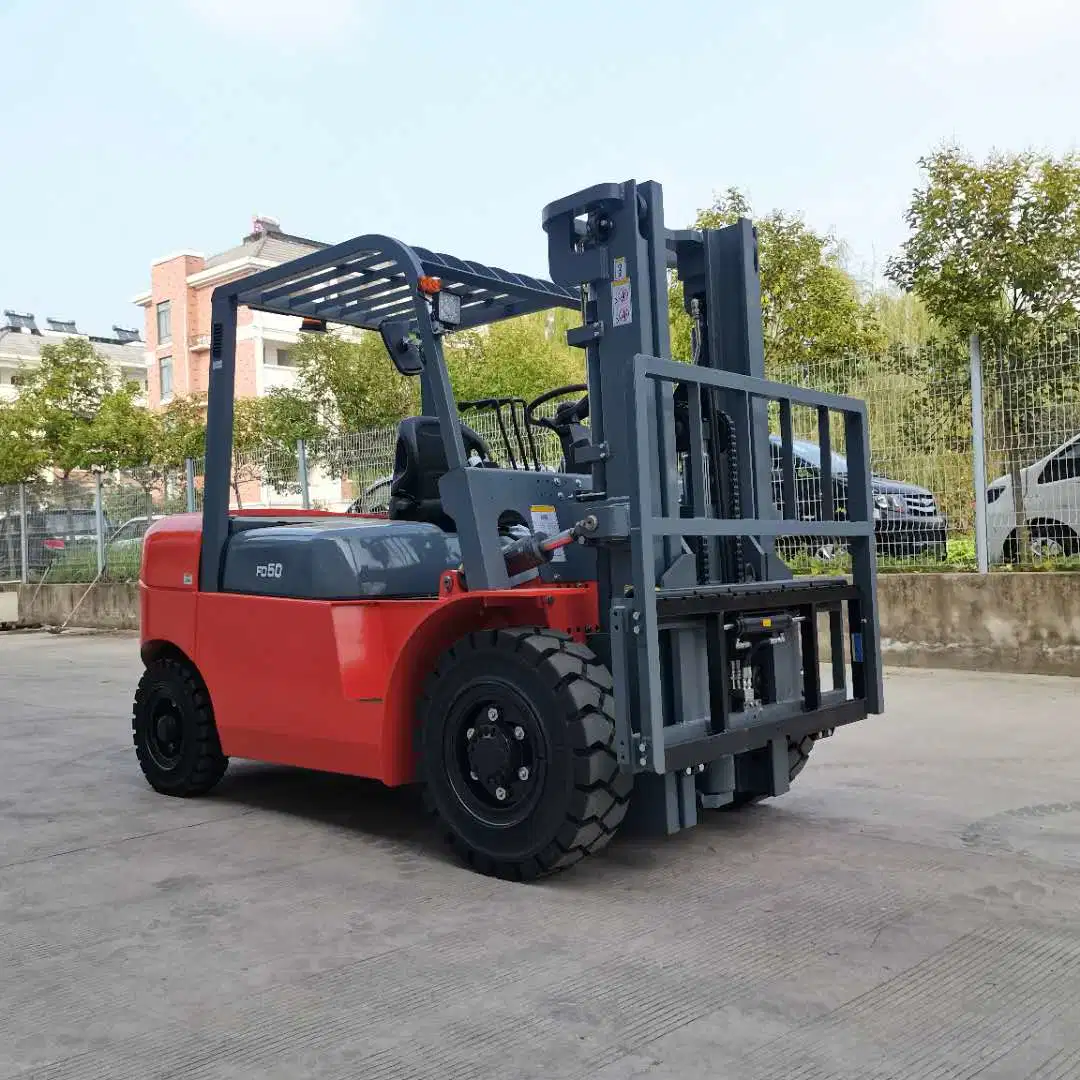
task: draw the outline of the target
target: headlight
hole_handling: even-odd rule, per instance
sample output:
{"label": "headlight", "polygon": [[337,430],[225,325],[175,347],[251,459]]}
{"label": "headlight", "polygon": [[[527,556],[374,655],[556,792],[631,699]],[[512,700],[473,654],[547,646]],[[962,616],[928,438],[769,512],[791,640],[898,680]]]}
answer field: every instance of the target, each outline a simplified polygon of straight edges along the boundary
{"label": "headlight", "polygon": [[877,509],[882,510],[887,510],[900,513],[904,512],[905,508],[905,503],[902,496],[893,494],[879,494],[874,494],[874,504]]}

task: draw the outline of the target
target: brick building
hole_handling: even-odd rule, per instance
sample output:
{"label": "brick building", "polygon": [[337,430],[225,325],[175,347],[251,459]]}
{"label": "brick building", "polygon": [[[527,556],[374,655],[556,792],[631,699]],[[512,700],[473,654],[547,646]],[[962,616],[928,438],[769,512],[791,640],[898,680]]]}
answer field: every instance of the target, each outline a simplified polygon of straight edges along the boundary
{"label": "brick building", "polygon": [[[206,393],[208,384],[211,295],[217,286],[304,255],[327,245],[282,232],[277,221],[257,216],[250,232],[238,246],[209,257],[194,251],[181,251],[157,260],[151,266],[150,289],[132,300],[145,311],[146,359],[149,407],[158,408],[175,397]],[[294,378],[290,348],[295,343],[300,320],[241,308],[239,312],[236,354],[236,394],[243,396],[261,396],[273,386],[291,386]]]}

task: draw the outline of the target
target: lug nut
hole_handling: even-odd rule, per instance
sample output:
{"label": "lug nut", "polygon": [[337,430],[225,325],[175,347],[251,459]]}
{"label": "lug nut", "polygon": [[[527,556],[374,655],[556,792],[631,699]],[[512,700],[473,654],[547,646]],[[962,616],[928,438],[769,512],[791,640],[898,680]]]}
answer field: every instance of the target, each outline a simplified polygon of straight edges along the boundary
{"label": "lug nut", "polygon": [[513,734],[516,740],[520,741],[524,739],[525,733],[523,727],[519,726],[515,726]]}
{"label": "lug nut", "polygon": [[700,774],[704,772],[706,767],[705,764],[700,764],[697,766],[697,770]]}
{"label": "lug nut", "polygon": [[502,801],[506,800],[507,794],[506,789],[502,787],[498,787],[495,791],[495,796],[497,800]]}
{"label": "lug nut", "polygon": [[643,741],[639,743],[638,749],[640,753],[644,754],[646,751],[646,743]]}
{"label": "lug nut", "polygon": [[469,741],[474,737],[475,733],[475,728],[471,727],[466,730],[466,737]]}
{"label": "lug nut", "polygon": [[639,759],[639,765],[644,767],[647,763],[646,757],[642,756]]}
{"label": "lug nut", "polygon": [[493,706],[488,708],[487,713],[487,717],[489,721],[494,721],[498,720],[499,716],[498,709]]}
{"label": "lug nut", "polygon": [[529,779],[530,772],[528,767],[523,766],[518,769],[517,775],[520,780],[525,781]]}
{"label": "lug nut", "polygon": [[692,767],[687,767],[685,770],[685,774],[688,775],[692,775],[693,771]]}

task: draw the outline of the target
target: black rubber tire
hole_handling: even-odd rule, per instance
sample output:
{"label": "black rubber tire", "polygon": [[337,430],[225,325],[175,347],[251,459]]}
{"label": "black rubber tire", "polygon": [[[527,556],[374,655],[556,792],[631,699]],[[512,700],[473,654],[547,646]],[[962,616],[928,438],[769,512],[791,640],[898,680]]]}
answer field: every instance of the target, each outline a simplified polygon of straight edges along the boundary
{"label": "black rubber tire", "polygon": [[[518,628],[472,633],[443,653],[423,689],[417,709],[419,768],[426,807],[436,820],[443,836],[465,862],[478,872],[511,880],[533,880],[564,869],[607,846],[626,814],[633,781],[631,774],[620,771],[616,757],[611,675],[588,648],[574,642],[566,635],[544,629]],[[526,705],[547,746],[543,780],[522,821],[500,827],[481,820],[456,792],[445,750],[448,730],[452,733],[456,700],[483,692],[487,686]]]}
{"label": "black rubber tire", "polygon": [[[162,657],[148,664],[137,688],[133,708],[132,730],[136,755],[143,773],[152,788],[162,794],[181,797],[199,796],[207,793],[221,780],[228,766],[228,759],[222,752],[208,692],[194,667],[180,658]],[[151,730],[156,704],[166,700],[171,703],[178,722],[180,742],[175,764],[164,764],[156,758],[154,740]]]}
{"label": "black rubber tire", "polygon": [[[789,783],[792,783],[801,772],[807,763],[815,741],[812,736],[806,736],[798,742],[788,739],[789,773]],[[749,805],[755,805],[771,797],[766,795],[758,795],[742,792],[736,792],[731,803],[727,804],[723,809],[737,809]]]}

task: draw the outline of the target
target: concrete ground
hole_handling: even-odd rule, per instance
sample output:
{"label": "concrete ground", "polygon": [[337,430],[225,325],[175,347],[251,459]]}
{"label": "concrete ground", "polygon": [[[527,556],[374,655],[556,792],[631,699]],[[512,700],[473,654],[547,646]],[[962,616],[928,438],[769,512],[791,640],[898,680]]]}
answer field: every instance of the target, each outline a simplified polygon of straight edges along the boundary
{"label": "concrete ground", "polygon": [[893,670],[887,680],[888,713],[822,742],[789,796],[741,814],[715,814],[705,825],[666,842],[618,841],[607,854],[539,887],[505,884],[475,876],[450,861],[428,832],[412,795],[353,780],[236,763],[214,796],[188,803],[158,797],[142,781],[129,743],[129,702],[138,673],[135,641],[128,637],[0,635],[0,1076],[82,1080],[162,1077],[557,1078],[945,1078],[1062,1080],[1080,1073],[1080,680]]}

